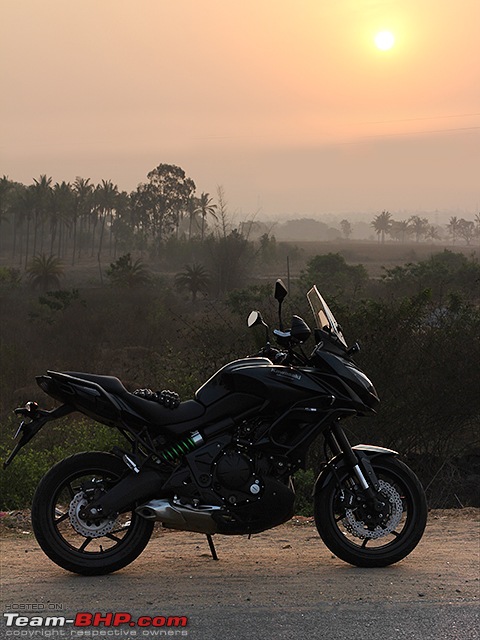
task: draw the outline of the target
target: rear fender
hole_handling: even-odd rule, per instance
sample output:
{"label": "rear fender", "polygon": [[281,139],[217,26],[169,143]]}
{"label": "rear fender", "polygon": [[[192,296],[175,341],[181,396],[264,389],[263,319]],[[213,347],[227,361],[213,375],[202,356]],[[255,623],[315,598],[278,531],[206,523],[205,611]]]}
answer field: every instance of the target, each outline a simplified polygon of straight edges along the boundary
{"label": "rear fender", "polygon": [[[331,479],[337,471],[342,469],[347,466],[344,456],[344,454],[339,454],[330,460],[318,476],[315,483],[312,495],[315,496]],[[383,455],[395,456],[399,455],[397,451],[390,449],[373,445],[358,444],[352,447],[359,459],[359,462],[362,467],[362,459],[368,463],[376,457]],[[367,468],[371,466],[367,463]]]}

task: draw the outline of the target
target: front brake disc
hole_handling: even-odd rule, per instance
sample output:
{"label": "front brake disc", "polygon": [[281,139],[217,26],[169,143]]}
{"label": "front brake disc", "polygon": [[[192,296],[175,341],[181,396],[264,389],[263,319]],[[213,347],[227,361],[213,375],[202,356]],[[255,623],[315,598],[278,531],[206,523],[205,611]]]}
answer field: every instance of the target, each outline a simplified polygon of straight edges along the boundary
{"label": "front brake disc", "polygon": [[387,535],[396,529],[401,520],[403,512],[403,504],[400,496],[394,487],[383,480],[379,480],[379,492],[388,500],[390,507],[390,512],[386,521],[382,526],[378,525],[372,528],[371,524],[356,518],[355,510],[349,509],[345,509],[345,517],[342,522],[348,532],[357,537],[363,539],[377,539]]}

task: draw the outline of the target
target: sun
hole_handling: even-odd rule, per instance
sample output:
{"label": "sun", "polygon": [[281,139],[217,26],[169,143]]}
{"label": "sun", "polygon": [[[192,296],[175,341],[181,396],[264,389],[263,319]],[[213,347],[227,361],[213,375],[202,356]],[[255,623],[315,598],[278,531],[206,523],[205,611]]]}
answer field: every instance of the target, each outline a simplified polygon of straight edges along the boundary
{"label": "sun", "polygon": [[393,47],[395,42],[395,38],[391,31],[380,31],[375,35],[374,40],[375,44],[377,48],[383,51],[387,51]]}

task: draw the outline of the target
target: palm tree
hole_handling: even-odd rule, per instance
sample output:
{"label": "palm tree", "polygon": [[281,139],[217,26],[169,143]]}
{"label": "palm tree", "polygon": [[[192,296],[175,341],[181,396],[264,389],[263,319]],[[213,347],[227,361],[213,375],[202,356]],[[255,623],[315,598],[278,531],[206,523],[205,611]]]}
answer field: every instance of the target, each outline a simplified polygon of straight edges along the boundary
{"label": "palm tree", "polygon": [[199,199],[193,196],[191,196],[188,201],[186,205],[186,212],[188,215],[189,223],[188,236],[189,241],[192,234],[192,229],[193,223],[196,217],[199,212]]}
{"label": "palm tree", "polygon": [[53,255],[53,247],[58,230],[58,255],[62,255],[62,233],[65,226],[69,227],[74,207],[74,197],[70,183],[63,181],[61,184],[56,183],[52,190],[52,199],[49,218],[50,222],[51,239],[50,248],[50,254]]}
{"label": "palm tree", "polygon": [[391,213],[384,210],[382,213],[376,216],[371,224],[374,227],[375,231],[381,240],[382,245],[385,240],[385,234],[388,234],[392,224]]}
{"label": "palm tree", "polygon": [[131,253],[129,253],[118,258],[116,262],[111,264],[107,271],[107,275],[113,285],[131,288],[148,284],[151,279],[150,274],[139,258],[133,263]]}
{"label": "palm tree", "polygon": [[52,177],[48,178],[45,174],[41,175],[39,180],[34,179],[33,192],[35,196],[34,227],[34,235],[33,254],[35,255],[37,251],[37,238],[39,224],[41,227],[41,251],[43,248],[43,231],[46,213],[47,213],[50,203]]}
{"label": "palm tree", "polygon": [[60,283],[60,277],[64,275],[64,270],[60,259],[52,255],[48,256],[41,254],[33,258],[27,270],[27,275],[34,289],[39,288],[43,291],[58,287]]}
{"label": "palm tree", "polygon": [[102,249],[104,232],[107,215],[110,214],[110,221],[111,227],[113,222],[113,212],[116,206],[116,200],[118,196],[118,188],[110,181],[102,180],[102,184],[97,186],[95,193],[95,199],[101,219],[101,227],[97,257],[101,282],[103,285],[103,276],[100,262]]}
{"label": "palm tree", "polygon": [[440,240],[441,238],[438,227],[434,225],[428,225],[427,229],[425,233],[425,238],[431,241],[432,242],[436,240]]}
{"label": "palm tree", "polygon": [[[34,187],[31,185],[26,187],[23,184],[16,189],[13,200],[12,207],[15,218],[14,227],[14,256],[15,254],[17,230],[20,231],[20,265],[23,261],[23,238],[26,237],[25,258],[25,269],[27,268],[29,257],[30,235],[30,225],[35,213],[36,201],[36,197],[34,191]],[[26,233],[23,233],[23,226],[26,219],[27,224]]]}
{"label": "palm tree", "polygon": [[77,177],[73,185],[74,199],[75,197],[73,212],[72,211],[73,233],[72,265],[74,266],[77,240],[77,224],[79,218],[80,220],[80,228],[82,228],[82,223],[85,217],[86,217],[90,214],[91,210],[93,186],[89,184],[90,179],[86,179]]}
{"label": "palm tree", "polygon": [[[13,187],[13,182],[10,181],[7,176],[4,175],[0,180],[0,227],[3,222],[9,222],[9,193]],[[4,236],[3,232],[0,236]]]}
{"label": "palm tree", "polygon": [[412,232],[416,238],[416,242],[419,242],[420,238],[425,235],[428,229],[428,218],[421,218],[417,215],[413,215],[409,221]]}
{"label": "palm tree", "polygon": [[395,239],[400,241],[404,243],[407,235],[410,231],[409,222],[406,220],[397,221],[393,220],[389,231],[389,235]]}
{"label": "palm tree", "polygon": [[195,263],[191,265],[185,265],[185,270],[176,274],[175,277],[175,282],[177,289],[181,290],[186,288],[192,295],[192,302],[195,304],[198,292],[206,292],[210,281],[210,277],[206,269],[202,265]]}
{"label": "palm tree", "polygon": [[213,198],[210,197],[208,193],[202,193],[198,201],[197,213],[201,214],[202,219],[201,236],[202,243],[204,239],[205,223],[206,215],[211,215],[216,220],[218,219],[215,213],[215,210],[218,206],[212,203]]}
{"label": "palm tree", "polygon": [[134,219],[131,204],[131,200],[129,195],[126,191],[122,191],[117,194],[115,212],[115,218],[112,223],[111,233],[114,237],[113,258],[117,259],[117,246],[119,240],[123,240],[124,245],[127,241],[130,246],[135,246],[134,225]]}
{"label": "palm tree", "polygon": [[95,198],[100,214],[102,222],[99,242],[98,255],[99,259],[102,249],[104,231],[107,215],[110,215],[110,225],[113,221],[113,212],[116,207],[116,201],[118,194],[118,187],[109,180],[102,180],[101,185],[98,185],[95,192]]}
{"label": "palm tree", "polygon": [[452,216],[454,217],[451,217],[449,222],[447,226],[447,230],[452,239],[454,245],[459,232],[460,221],[456,216]]}

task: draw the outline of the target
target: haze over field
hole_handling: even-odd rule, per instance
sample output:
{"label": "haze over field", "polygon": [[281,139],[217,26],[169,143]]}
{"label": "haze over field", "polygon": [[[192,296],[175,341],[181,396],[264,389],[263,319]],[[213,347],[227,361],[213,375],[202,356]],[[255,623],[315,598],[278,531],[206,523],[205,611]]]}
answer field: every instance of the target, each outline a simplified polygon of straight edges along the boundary
{"label": "haze over field", "polygon": [[[3,90],[0,106],[0,174],[27,184],[43,173],[58,181],[73,181],[76,176],[112,180],[120,189],[133,190],[152,168],[162,162],[180,165],[196,183],[198,191],[214,193],[218,184],[223,185],[231,207],[247,214],[260,209],[263,216],[321,215],[347,212],[410,211],[447,211],[478,212],[480,205],[480,3],[476,0],[339,0],[331,3],[318,0],[244,0],[240,3],[221,0],[94,0],[3,0],[0,12],[0,76]],[[385,51],[375,46],[374,37],[385,29],[394,36],[394,45]]]}

